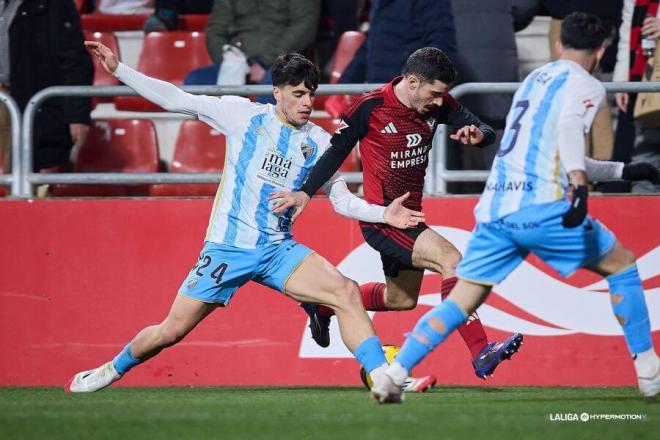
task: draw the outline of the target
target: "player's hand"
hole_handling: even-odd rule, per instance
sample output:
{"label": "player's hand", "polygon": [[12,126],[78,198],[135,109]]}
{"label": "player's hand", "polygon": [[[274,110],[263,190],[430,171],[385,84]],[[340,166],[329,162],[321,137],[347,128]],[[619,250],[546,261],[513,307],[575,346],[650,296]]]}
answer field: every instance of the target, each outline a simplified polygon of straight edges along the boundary
{"label": "player's hand", "polygon": [[654,165],[644,162],[639,163],[632,163],[624,165],[622,175],[622,180],[635,181],[647,180],[654,184],[660,184],[660,173]]}
{"label": "player's hand", "polygon": [[100,63],[107,72],[111,74],[116,70],[119,62],[117,56],[107,47],[99,42],[93,41],[85,41],[84,43],[88,50],[98,59]]}
{"label": "player's hand", "polygon": [[571,205],[562,218],[562,225],[566,228],[574,228],[582,224],[587,214],[587,206],[588,190],[587,186],[580,185],[573,189]]}
{"label": "player's hand", "polygon": [[618,107],[623,113],[627,112],[628,103],[629,101],[629,97],[628,93],[622,92],[618,92],[620,93],[615,93],[615,100]]}
{"label": "player's hand", "polygon": [[643,22],[641,31],[644,38],[652,39],[656,39],[660,38],[660,19],[653,17],[646,17]]}
{"label": "player's hand", "polygon": [[411,210],[402,205],[410,195],[408,191],[405,194],[397,198],[390,203],[385,210],[384,215],[384,219],[385,223],[400,229],[404,229],[416,227],[420,223],[425,221],[425,217],[422,212]]}
{"label": "player's hand", "polygon": [[474,145],[478,144],[482,142],[484,138],[484,134],[477,126],[473,125],[469,125],[461,128],[455,133],[449,136],[452,139],[460,142],[465,145]]}
{"label": "player's hand", "polygon": [[310,199],[310,198],[304,191],[290,192],[285,192],[281,191],[272,193],[268,197],[269,200],[275,200],[271,207],[272,212],[277,215],[281,215],[290,208],[294,209],[291,219],[292,224],[302,212],[306,206]]}

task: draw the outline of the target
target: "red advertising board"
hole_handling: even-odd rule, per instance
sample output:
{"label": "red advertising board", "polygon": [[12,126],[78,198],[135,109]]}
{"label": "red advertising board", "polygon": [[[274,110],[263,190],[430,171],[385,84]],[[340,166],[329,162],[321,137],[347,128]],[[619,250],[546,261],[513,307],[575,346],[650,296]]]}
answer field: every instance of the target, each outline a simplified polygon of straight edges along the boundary
{"label": "red advertising board", "polygon": [[[112,358],[143,326],[163,320],[184,276],[196,261],[203,239],[212,201],[208,199],[148,200],[104,200],[1,201],[0,292],[0,341],[4,354],[0,369],[0,385],[62,385],[75,371],[95,367]],[[633,366],[616,320],[612,316],[606,284],[594,275],[581,271],[565,280],[532,256],[498,287],[479,312],[491,340],[499,340],[518,330],[526,335],[522,352],[496,370],[496,376],[486,382],[493,385],[635,385]],[[307,317],[294,302],[253,282],[241,288],[228,308],[217,310],[182,342],[129,373],[118,385],[130,386],[205,385],[358,385],[358,366],[341,343],[333,322],[331,346],[325,349],[316,346],[307,333]],[[592,197],[589,211],[609,227],[626,246],[635,252],[644,285],[656,346],[660,343],[660,240],[657,223],[660,219],[660,197]],[[383,280],[378,254],[365,245],[356,223],[335,214],[327,199],[314,200],[294,228],[296,238],[322,254],[347,275],[361,283]],[[427,222],[462,249],[474,224],[472,211],[476,198],[426,199]],[[472,371],[468,351],[458,335],[453,335],[418,367],[417,374],[435,374],[444,384],[481,384]],[[440,275],[426,273],[418,307],[411,312],[379,312],[371,316],[383,343],[399,344],[421,315],[440,300]]]}

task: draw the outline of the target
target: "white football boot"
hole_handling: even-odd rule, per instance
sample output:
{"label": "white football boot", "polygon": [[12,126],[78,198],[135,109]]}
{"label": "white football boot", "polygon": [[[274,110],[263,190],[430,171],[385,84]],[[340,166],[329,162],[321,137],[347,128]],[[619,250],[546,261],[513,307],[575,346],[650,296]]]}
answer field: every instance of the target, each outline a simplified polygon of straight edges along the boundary
{"label": "white football boot", "polygon": [[65,385],[64,392],[72,392],[76,393],[93,392],[100,390],[108,386],[122,377],[114,368],[112,361],[111,361],[95,369],[79,372]]}
{"label": "white football boot", "polygon": [[379,403],[400,403],[404,400],[403,389],[402,385],[397,385],[392,377],[387,374],[382,374],[377,378],[375,379],[371,390],[371,396]]}

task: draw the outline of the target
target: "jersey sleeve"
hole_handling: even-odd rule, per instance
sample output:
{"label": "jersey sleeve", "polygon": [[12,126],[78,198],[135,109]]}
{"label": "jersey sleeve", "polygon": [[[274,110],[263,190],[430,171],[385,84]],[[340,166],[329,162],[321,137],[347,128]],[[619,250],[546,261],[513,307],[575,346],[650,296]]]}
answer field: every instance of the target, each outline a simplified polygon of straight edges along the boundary
{"label": "jersey sleeve", "polygon": [[566,172],[577,170],[585,170],[584,155],[584,136],[590,129],[596,114],[605,96],[605,89],[599,81],[590,77],[575,77],[567,86],[565,100],[560,113],[557,125],[557,137],[559,156]]}
{"label": "jersey sleeve", "polygon": [[624,162],[604,161],[595,160],[585,156],[585,169],[589,181],[596,181],[598,182],[616,180],[620,180],[622,177]]}
{"label": "jersey sleeve", "polygon": [[376,103],[372,100],[358,100],[344,115],[330,141],[330,144],[324,153],[311,170],[301,190],[312,197],[324,183],[328,181],[340,167],[357,142],[367,134],[369,122],[370,114]]}
{"label": "jersey sleeve", "polygon": [[323,188],[328,195],[335,211],[339,214],[345,217],[371,223],[384,223],[384,213],[386,208],[380,205],[370,204],[365,200],[354,195],[348,188],[344,179],[336,173],[330,180],[323,185]]}
{"label": "jersey sleeve", "polygon": [[207,123],[222,132],[227,133],[232,126],[239,122],[238,118],[242,115],[245,108],[255,105],[245,98],[234,96],[215,97],[203,95],[195,95],[185,92],[173,84],[147,76],[123,64],[119,63],[114,75],[121,81],[148,100],[160,106],[167,111],[195,116],[202,121]]}

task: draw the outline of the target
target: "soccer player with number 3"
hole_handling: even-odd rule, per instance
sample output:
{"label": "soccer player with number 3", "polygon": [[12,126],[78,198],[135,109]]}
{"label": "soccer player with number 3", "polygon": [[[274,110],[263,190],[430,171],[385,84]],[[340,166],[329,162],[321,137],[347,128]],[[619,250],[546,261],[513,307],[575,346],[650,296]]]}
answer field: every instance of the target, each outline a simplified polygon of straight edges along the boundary
{"label": "soccer player with number 3", "polygon": [[505,279],[530,252],[536,254],[561,274],[567,276],[579,268],[585,268],[606,278],[609,285],[613,314],[620,324],[634,362],[640,392],[645,396],[656,396],[660,391],[660,361],[653,346],[648,312],[634,254],[622,246],[605,226],[587,214],[588,189],[587,178],[613,177],[657,179],[657,170],[647,164],[624,165],[584,160],[584,138],[605,95],[604,86],[590,74],[602,56],[609,33],[598,17],[584,13],[572,13],[564,19],[561,28],[560,59],[536,69],[524,81],[515,94],[500,149],[475,212],[477,223],[463,259],[456,269],[459,280],[447,299],[420,319],[387,372],[373,381],[372,396],[382,403],[399,403],[402,399],[402,386],[409,372],[454,330],[460,327],[488,296],[492,287]]}

